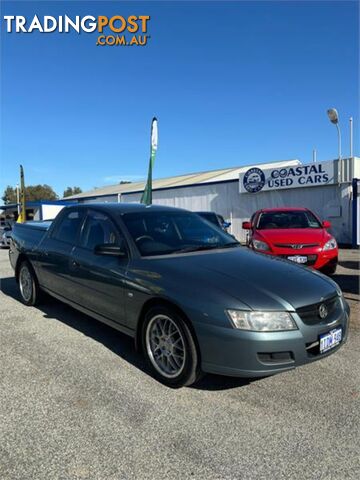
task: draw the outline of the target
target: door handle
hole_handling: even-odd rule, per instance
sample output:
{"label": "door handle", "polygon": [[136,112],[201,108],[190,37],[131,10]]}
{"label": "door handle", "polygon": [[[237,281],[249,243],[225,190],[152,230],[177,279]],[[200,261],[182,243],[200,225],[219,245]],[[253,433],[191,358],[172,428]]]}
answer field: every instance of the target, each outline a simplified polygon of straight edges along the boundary
{"label": "door handle", "polygon": [[81,266],[80,263],[75,260],[72,260],[71,265],[72,263],[72,266],[77,268]]}

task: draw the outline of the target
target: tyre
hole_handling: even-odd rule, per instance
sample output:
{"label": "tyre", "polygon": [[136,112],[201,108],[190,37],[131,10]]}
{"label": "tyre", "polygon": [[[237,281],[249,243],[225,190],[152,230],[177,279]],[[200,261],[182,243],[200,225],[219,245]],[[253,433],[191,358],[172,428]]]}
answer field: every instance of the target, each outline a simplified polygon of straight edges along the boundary
{"label": "tyre", "polygon": [[336,273],[337,265],[335,265],[337,264],[333,265],[323,269],[322,272],[323,273],[329,276],[334,275]]}
{"label": "tyre", "polygon": [[176,388],[193,384],[200,377],[199,361],[199,357],[193,336],[189,328],[181,316],[170,308],[160,306],[151,308],[146,314],[142,330],[142,347],[148,365],[156,378],[168,386]]}
{"label": "tyre", "polygon": [[25,305],[32,306],[36,305],[39,301],[41,292],[33,269],[28,261],[23,261],[20,266],[18,275],[19,287],[22,301]]}

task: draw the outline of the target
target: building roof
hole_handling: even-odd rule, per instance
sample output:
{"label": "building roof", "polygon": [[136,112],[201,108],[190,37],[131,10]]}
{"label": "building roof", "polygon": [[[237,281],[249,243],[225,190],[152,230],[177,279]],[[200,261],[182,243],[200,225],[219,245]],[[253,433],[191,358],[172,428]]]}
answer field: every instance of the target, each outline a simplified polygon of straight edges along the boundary
{"label": "building roof", "polygon": [[[181,175],[159,179],[153,179],[152,186],[152,190],[181,187],[201,184],[222,182],[234,180],[238,180],[240,174],[255,165],[247,165],[245,166],[228,168],[202,172]],[[111,185],[98,188],[90,191],[67,197],[66,200],[84,199],[94,197],[140,192],[144,190],[145,186],[145,181],[131,183]],[[302,164],[298,159],[280,161],[263,164],[257,164],[256,166],[263,169],[270,168],[280,168],[286,166],[293,166]]]}
{"label": "building roof", "polygon": [[128,203],[106,202],[93,203],[89,202],[90,203],[82,203],[75,205],[77,206],[72,205],[70,206],[76,209],[86,209],[90,208],[95,210],[99,210],[107,212],[122,213],[150,212],[153,211],[157,212],[174,211],[183,211],[185,210],[176,207],[159,205],[152,204],[148,205],[137,203]]}

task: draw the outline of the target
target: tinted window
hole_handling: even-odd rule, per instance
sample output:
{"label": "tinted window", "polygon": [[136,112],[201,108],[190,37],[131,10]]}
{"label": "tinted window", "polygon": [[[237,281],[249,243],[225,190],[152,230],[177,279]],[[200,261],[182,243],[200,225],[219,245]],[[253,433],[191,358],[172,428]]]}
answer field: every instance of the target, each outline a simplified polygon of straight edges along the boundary
{"label": "tinted window", "polygon": [[123,220],[138,248],[141,254],[145,256],[165,254],[204,249],[221,248],[227,246],[239,245],[234,239],[224,232],[218,227],[214,226],[196,214],[189,212],[169,212],[146,212],[126,214],[122,216]]}
{"label": "tinted window", "polygon": [[107,244],[111,244],[115,245],[119,244],[119,234],[116,227],[108,216],[100,212],[92,211],[88,213],[82,233],[80,243],[81,246],[94,251],[95,245]]}
{"label": "tinted window", "polygon": [[78,231],[83,217],[83,212],[72,210],[64,214],[51,237],[70,244],[75,244]]}
{"label": "tinted window", "polygon": [[287,229],[294,228],[292,229],[307,228],[321,228],[321,225],[315,216],[309,211],[277,211],[275,212],[267,212],[261,214],[258,223],[258,229]]}
{"label": "tinted window", "polygon": [[219,226],[218,218],[217,217],[215,213],[209,212],[202,212],[197,214],[199,215],[208,221],[218,226]]}

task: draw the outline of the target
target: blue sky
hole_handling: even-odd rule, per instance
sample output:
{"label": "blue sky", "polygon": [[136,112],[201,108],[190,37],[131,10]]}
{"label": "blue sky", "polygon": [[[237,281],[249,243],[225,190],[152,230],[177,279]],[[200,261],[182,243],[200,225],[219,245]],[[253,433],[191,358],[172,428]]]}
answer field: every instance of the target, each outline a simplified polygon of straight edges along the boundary
{"label": "blue sky", "polygon": [[1,2],[1,15],[24,15],[30,20],[36,13],[40,18],[44,15],[151,15],[148,32],[151,36],[147,47],[96,47],[97,34],[43,34],[36,32],[27,35],[1,32],[2,112],[2,138],[0,191],[8,184],[15,185],[18,181],[18,164],[24,165],[27,184],[48,183],[61,195],[67,185],[78,185],[84,190],[129,179],[138,180],[146,177],[149,154],[150,121],[154,114],[159,118],[159,148],[155,166],[154,178],[218,168],[296,158],[305,163],[312,160],[312,148],[317,147],[319,161],[335,158],[337,154],[336,128],[326,118],[327,107],[336,106],[340,112],[343,137],[343,156],[349,153],[349,116],[354,116],[355,136],[355,153],[359,155],[358,64],[359,5],[357,1],[251,2],[236,1],[226,2],[109,2],[43,1],[38,2]]}

